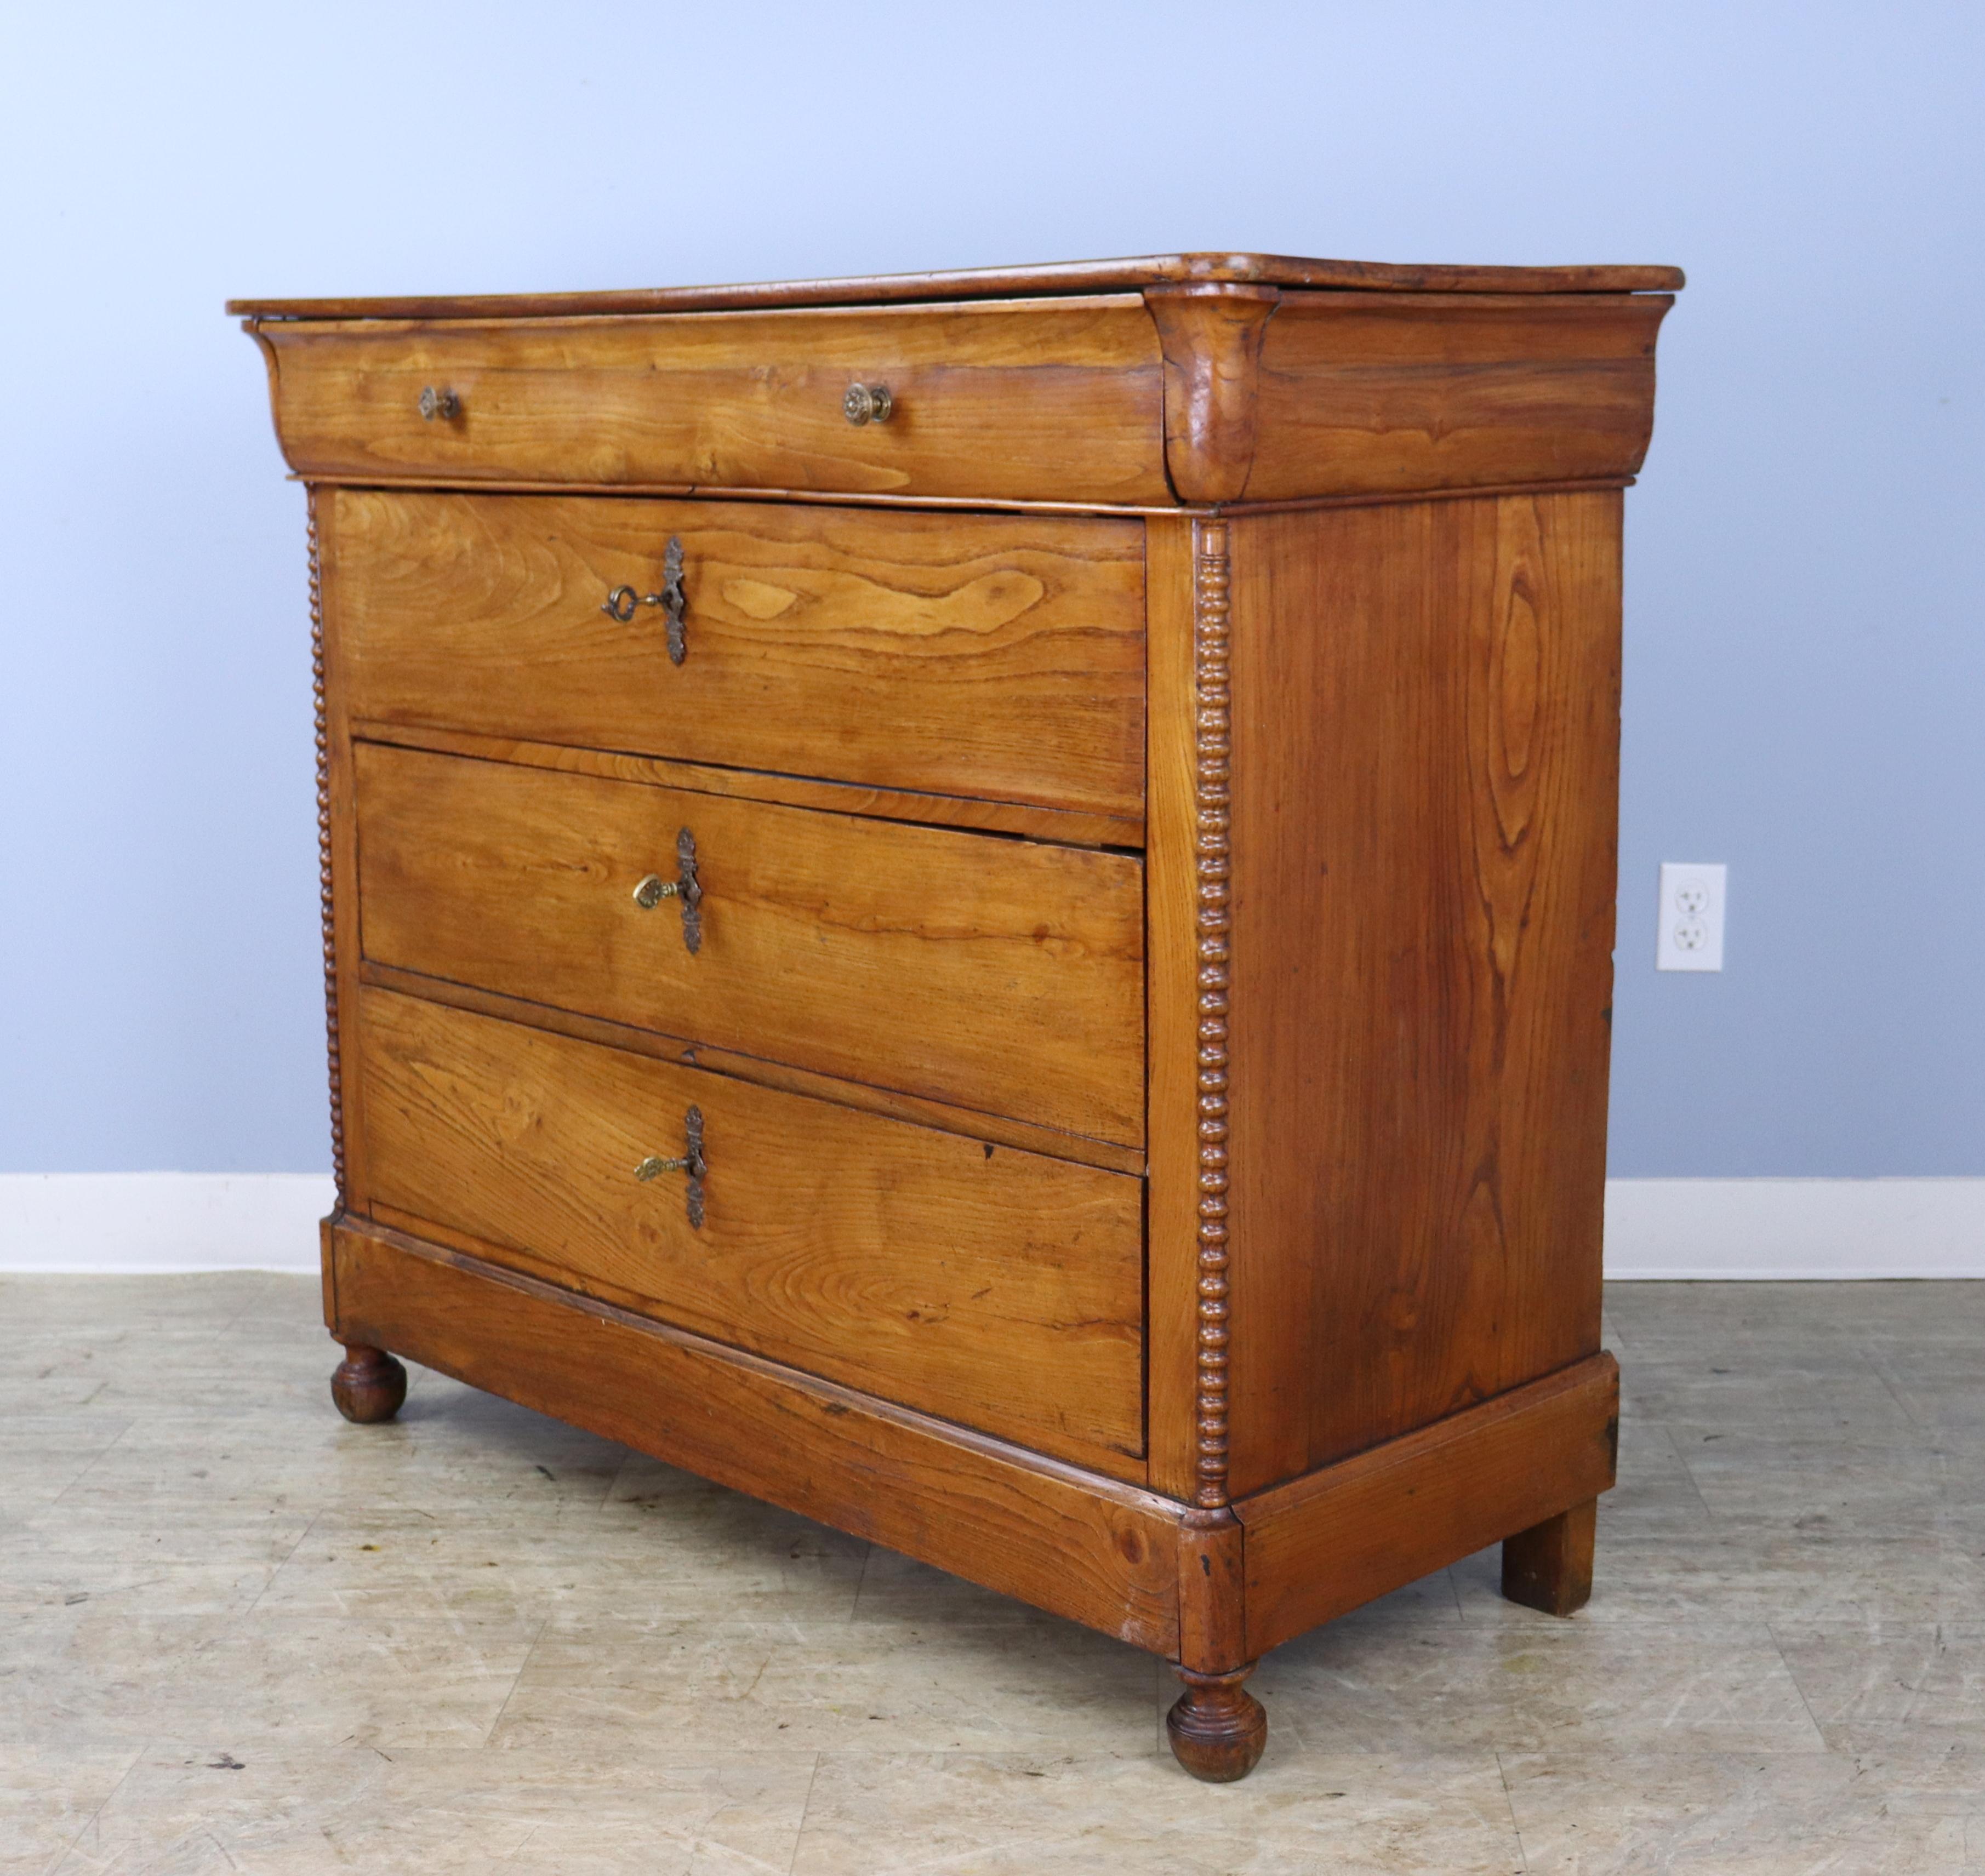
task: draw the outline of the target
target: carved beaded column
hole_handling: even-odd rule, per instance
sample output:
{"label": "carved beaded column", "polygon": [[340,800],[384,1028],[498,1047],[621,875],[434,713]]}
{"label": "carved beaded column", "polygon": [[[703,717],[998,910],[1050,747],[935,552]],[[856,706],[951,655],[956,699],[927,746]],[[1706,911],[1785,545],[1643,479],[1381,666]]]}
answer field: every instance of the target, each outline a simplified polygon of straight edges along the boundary
{"label": "carved beaded column", "polygon": [[[330,776],[331,740],[317,489],[314,484],[306,490],[322,938],[331,1126],[334,1190],[332,1221],[343,1217],[346,1177],[334,884],[334,854]],[[406,1370],[391,1354],[368,1344],[346,1344],[344,1357],[333,1371],[331,1384],[334,1401],[347,1420],[368,1425],[391,1419],[402,1404],[407,1389]]]}
{"label": "carved beaded column", "polygon": [[307,521],[316,763],[317,812],[320,862],[321,909],[331,1140],[335,1190],[334,1217],[344,1210],[345,1170],[336,938],[334,908],[332,824],[330,792],[330,740],[326,677],[326,657],[317,488],[313,485],[307,489]]}
{"label": "carved beaded column", "polygon": [[1228,1069],[1229,1040],[1231,714],[1228,529],[1218,522],[1197,524],[1194,539],[1194,669],[1197,999],[1198,1314],[1196,1408],[1197,1505],[1217,1511],[1228,1505]]}
{"label": "carved beaded column", "polygon": [[1229,1505],[1230,1269],[1228,1209],[1232,727],[1228,527],[1222,520],[1195,523],[1194,551],[1194,668],[1197,998],[1197,1257],[1194,1498],[1181,1530],[1181,1675],[1186,1688],[1167,1715],[1167,1734],[1179,1762],[1200,1778],[1224,1782],[1246,1776],[1265,1746],[1266,1713],[1241,1683],[1254,1664],[1245,1659],[1242,1530]]}

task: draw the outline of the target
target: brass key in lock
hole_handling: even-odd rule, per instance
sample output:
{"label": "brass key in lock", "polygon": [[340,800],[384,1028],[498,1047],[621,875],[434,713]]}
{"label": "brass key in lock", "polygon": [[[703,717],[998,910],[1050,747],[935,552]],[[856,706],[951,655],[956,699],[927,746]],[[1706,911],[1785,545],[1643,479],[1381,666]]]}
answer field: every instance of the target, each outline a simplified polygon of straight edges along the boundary
{"label": "brass key in lock", "polygon": [[634,887],[632,897],[643,911],[653,911],[666,899],[676,898],[680,901],[683,938],[687,948],[693,955],[700,950],[701,935],[700,908],[702,897],[695,841],[691,830],[680,829],[677,839],[678,878],[671,881],[655,873],[645,875]]}
{"label": "brass key in lock", "polygon": [[670,1172],[687,1172],[690,1175],[686,1193],[687,1216],[693,1228],[700,1229],[705,1220],[705,1197],[704,1182],[708,1170],[704,1149],[704,1119],[699,1106],[690,1106],[685,1117],[686,1152],[679,1157],[647,1156],[634,1168],[634,1177],[644,1184]]}
{"label": "brass key in lock", "polygon": [[667,649],[671,662],[679,666],[684,663],[687,651],[683,551],[680,539],[672,536],[665,549],[663,582],[660,591],[644,595],[626,584],[614,587],[600,610],[622,624],[632,622],[639,606],[659,606],[665,612]]}

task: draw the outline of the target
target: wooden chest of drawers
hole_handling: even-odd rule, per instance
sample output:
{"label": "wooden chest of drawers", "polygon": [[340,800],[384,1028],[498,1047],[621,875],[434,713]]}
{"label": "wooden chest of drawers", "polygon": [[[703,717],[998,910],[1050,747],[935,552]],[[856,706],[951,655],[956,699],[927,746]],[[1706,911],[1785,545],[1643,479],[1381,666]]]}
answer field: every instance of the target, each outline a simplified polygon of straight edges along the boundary
{"label": "wooden chest of drawers", "polygon": [[1566,1614],[1590,1589],[1595,1498],[1614,1477],[1617,1375],[1599,1344],[1600,1247],[1614,896],[1621,502],[1650,434],[1655,331],[1681,277],[1664,268],[1439,269],[1197,255],[1016,272],[520,300],[250,303],[286,457],[310,488],[337,1209],[323,1233],[327,1321],[347,1351],[333,1392],[355,1420],[397,1410],[407,1356],[1160,1653],[1181,1670],[1174,1748],[1201,1777],[1240,1777],[1265,1737],[1244,1675],[1278,1641],[1498,1539],[1508,1595]]}

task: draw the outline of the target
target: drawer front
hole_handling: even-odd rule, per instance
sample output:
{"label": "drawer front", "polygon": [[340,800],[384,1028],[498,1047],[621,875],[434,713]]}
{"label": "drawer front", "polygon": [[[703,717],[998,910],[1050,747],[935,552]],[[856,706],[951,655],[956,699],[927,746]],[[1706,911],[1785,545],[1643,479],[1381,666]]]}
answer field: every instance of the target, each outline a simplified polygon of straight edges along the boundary
{"label": "drawer front", "polygon": [[[1143,1451],[1140,1181],[969,1139],[375,990],[362,995],[361,1059],[373,1203],[468,1234],[519,1267],[818,1374],[1070,1458]],[[635,1174],[645,1160],[684,1158],[690,1108],[701,1123],[700,1223],[691,1222],[688,1170]]]}
{"label": "drawer front", "polygon": [[[341,490],[329,505],[324,533],[327,590],[351,713],[381,722],[433,726],[905,789],[1130,814],[1142,811],[1144,753],[1144,571],[1141,523],[1100,518],[1006,517],[588,497],[523,497]],[[680,543],[680,623],[671,643],[670,542]]]}
{"label": "drawer front", "polygon": [[[862,1082],[1136,1147],[1144,1140],[1142,864],[1130,856],[902,824],[364,743],[355,747],[363,955],[378,962]],[[683,833],[693,841],[700,894],[694,951],[680,898],[642,908],[633,893],[646,876],[674,881]]]}
{"label": "drawer front", "polygon": [[[1171,499],[1163,466],[1163,365],[1154,327],[1137,295],[943,307],[462,322],[265,322],[257,330],[270,361],[277,425],[287,461],[304,475],[771,490],[1162,504]],[[881,383],[894,401],[887,421],[851,424],[843,407],[851,385]]]}

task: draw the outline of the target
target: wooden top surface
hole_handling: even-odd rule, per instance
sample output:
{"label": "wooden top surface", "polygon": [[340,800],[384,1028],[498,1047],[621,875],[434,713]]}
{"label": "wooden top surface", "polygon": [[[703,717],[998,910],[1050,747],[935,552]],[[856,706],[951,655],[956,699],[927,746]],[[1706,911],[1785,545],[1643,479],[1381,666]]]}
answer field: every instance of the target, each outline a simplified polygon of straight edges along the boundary
{"label": "wooden top surface", "polygon": [[1308,290],[1441,293],[1550,294],[1672,292],[1685,284],[1681,269],[1661,266],[1512,267],[1395,264],[1252,254],[1191,253],[1086,262],[802,281],[558,294],[230,300],[230,314],[276,319],[422,319],[529,317],[750,310],[792,307],[861,306],[1143,289],[1165,283],[1228,283]]}

